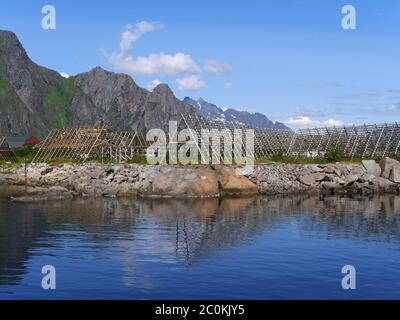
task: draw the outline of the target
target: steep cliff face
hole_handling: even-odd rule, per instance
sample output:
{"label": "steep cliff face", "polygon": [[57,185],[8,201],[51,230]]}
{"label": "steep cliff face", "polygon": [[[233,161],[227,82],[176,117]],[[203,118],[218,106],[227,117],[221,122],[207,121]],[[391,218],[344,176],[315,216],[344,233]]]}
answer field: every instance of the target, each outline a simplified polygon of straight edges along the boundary
{"label": "steep cliff face", "polygon": [[0,31],[0,133],[5,134],[24,134],[33,133],[38,134],[46,131],[48,127],[66,125],[70,117],[69,107],[75,94],[75,89],[71,81],[63,78],[56,72],[37,65],[31,61],[20,43],[14,33],[6,31]]}
{"label": "steep cliff face", "polygon": [[91,114],[92,116],[91,122],[115,129],[120,130],[135,130],[144,131],[153,128],[167,128],[169,120],[180,120],[180,112],[195,112],[192,108],[176,98],[170,88],[165,84],[160,84],[151,92],[138,86],[130,76],[123,74],[118,74],[106,71],[99,67],[85,73],[78,75],[74,83],[84,96],[74,99],[72,103],[72,110],[80,110],[80,114],[73,116],[73,123],[79,124],[88,120]]}

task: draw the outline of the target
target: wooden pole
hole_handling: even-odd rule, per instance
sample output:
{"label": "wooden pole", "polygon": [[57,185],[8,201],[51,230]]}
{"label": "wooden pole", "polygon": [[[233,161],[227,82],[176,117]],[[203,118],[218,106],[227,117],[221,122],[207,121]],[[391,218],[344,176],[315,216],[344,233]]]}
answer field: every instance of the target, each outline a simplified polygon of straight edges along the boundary
{"label": "wooden pole", "polygon": [[24,161],[24,165],[25,181],[25,196],[27,195],[28,191],[28,182],[27,167],[27,159],[25,155]]}

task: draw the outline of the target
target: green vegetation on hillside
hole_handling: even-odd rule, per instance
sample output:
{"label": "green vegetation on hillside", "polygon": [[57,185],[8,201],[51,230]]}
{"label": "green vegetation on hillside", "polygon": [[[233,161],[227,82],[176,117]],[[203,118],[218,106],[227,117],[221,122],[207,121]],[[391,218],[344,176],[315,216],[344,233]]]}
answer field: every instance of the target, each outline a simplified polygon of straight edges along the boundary
{"label": "green vegetation on hillside", "polygon": [[152,111],[153,111],[157,108],[158,104],[158,102],[156,102],[148,101],[147,103],[147,107]]}
{"label": "green vegetation on hillside", "polygon": [[0,76],[0,92],[3,91],[7,90],[9,87],[8,82],[5,80]]}
{"label": "green vegetation on hillside", "polygon": [[72,117],[70,108],[71,108],[72,101],[78,91],[74,83],[74,78],[72,77],[64,80],[61,84],[56,82],[52,83],[45,96],[44,100],[50,114],[58,110],[57,116],[50,120],[50,124],[51,128],[56,128],[68,126],[71,122]]}

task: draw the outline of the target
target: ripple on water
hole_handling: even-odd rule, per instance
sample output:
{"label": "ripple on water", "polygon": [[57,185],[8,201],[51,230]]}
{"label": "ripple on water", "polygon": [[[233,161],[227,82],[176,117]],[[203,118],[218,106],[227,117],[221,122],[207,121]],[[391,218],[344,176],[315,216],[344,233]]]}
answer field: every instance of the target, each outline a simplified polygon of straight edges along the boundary
{"label": "ripple on water", "polygon": [[[50,298],[187,299],[217,299],[342,298],[398,298],[400,293],[400,197],[393,195],[366,197],[304,196],[227,199],[178,200],[170,199],[78,199],[21,206],[6,200],[3,195],[0,204],[0,298],[46,298],[40,287],[41,266],[52,263],[57,268],[57,289]],[[341,267],[346,264],[353,264],[357,270],[357,292],[346,292],[341,289]]]}

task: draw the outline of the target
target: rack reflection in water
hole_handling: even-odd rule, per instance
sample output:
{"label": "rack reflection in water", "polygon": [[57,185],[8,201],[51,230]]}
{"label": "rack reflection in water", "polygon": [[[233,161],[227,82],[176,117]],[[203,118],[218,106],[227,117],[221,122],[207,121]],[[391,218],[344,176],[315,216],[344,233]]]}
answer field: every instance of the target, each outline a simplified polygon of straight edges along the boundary
{"label": "rack reflection in water", "polygon": [[[27,205],[12,203],[2,198],[0,204],[0,298],[260,298],[351,297],[391,298],[400,297],[400,284],[396,288],[395,280],[400,278],[399,266],[400,222],[400,197],[394,195],[344,197],[325,196],[259,197],[252,198],[218,199],[109,199],[105,198],[81,199]],[[340,290],[341,266],[350,262],[360,266],[360,287],[353,294]],[[40,269],[45,264],[54,264],[57,268],[57,290],[50,295],[40,288]]]}

